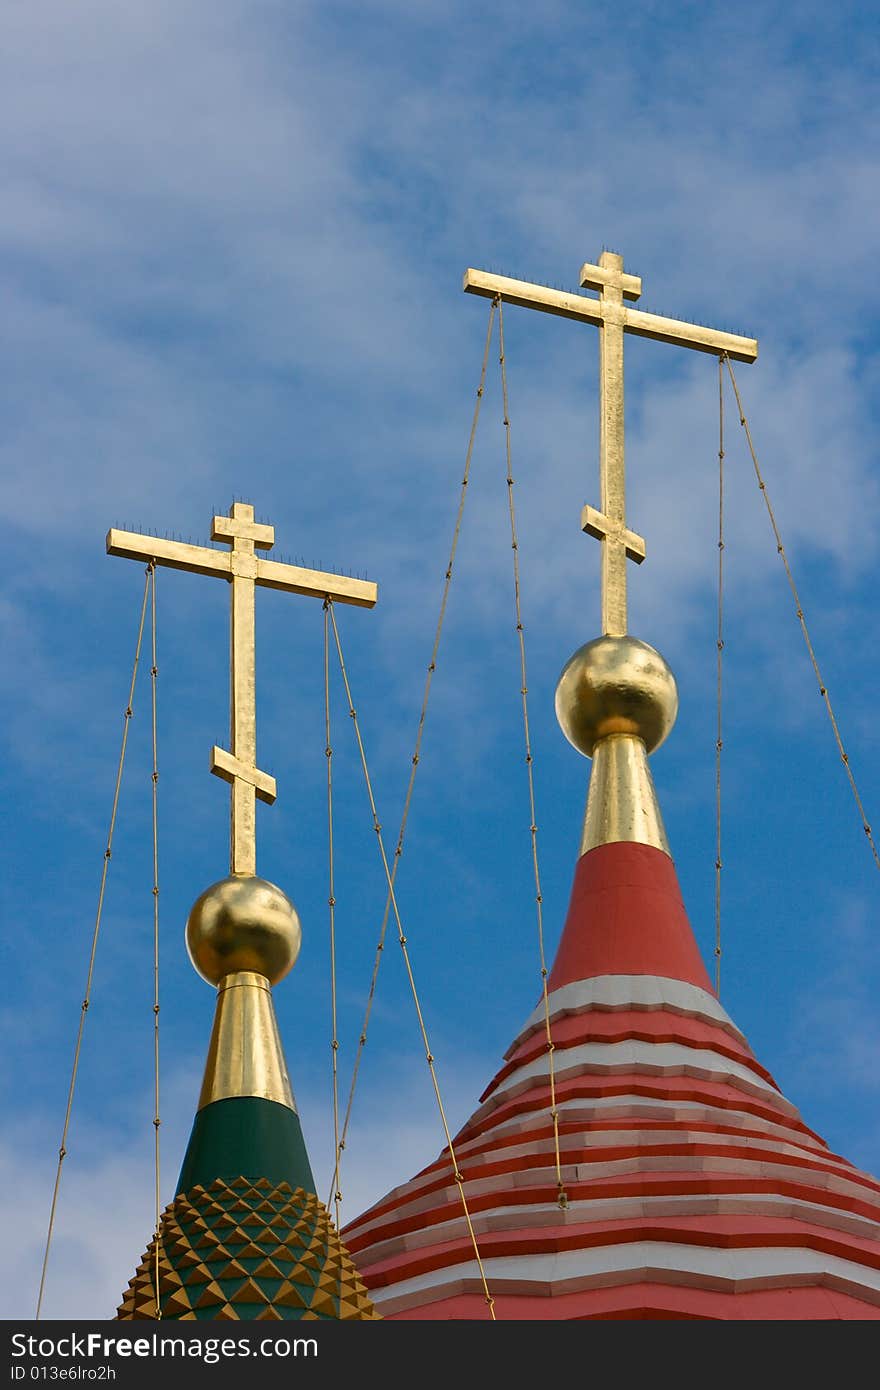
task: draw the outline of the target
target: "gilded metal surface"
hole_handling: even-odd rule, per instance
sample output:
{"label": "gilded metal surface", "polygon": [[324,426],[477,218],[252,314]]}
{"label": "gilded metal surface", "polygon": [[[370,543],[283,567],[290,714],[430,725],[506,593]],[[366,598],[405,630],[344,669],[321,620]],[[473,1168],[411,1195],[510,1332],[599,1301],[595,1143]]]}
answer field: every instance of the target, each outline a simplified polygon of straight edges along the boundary
{"label": "gilded metal surface", "polygon": [[[255,542],[250,536],[250,528],[253,524],[253,507],[237,503],[232,505],[230,520],[232,551],[230,724],[231,754],[235,760],[256,771],[255,645]],[[254,875],[256,871],[256,788],[253,782],[233,774],[231,780],[230,873]],[[216,523],[224,519],[214,518],[213,534],[217,534]]]}
{"label": "gilded metal surface", "polygon": [[625,543],[624,384],[623,355],[624,349],[623,262],[621,257],[609,252],[603,252],[599,262],[604,275],[599,282],[601,303],[603,311],[599,337],[599,406],[600,428],[599,460],[601,511],[609,527],[601,533],[601,623],[603,633],[619,636],[627,632],[627,554]]}
{"label": "gilded metal surface", "polygon": [[219,983],[215,1016],[198,1107],[202,1109],[215,1101],[239,1097],[258,1097],[273,1101],[296,1110],[277,1027],[269,983],[265,976],[249,970],[226,975]]}
{"label": "gilded metal surface", "polygon": [[276,793],[274,779],[257,768],[256,757],[255,644],[255,584],[362,606],[374,606],[377,596],[376,584],[263,559],[254,554],[257,549],[269,549],[274,543],[274,527],[254,521],[254,507],[238,501],[232,505],[229,515],[213,517],[211,539],[230,543],[229,552],[112,529],[107,535],[107,552],[113,554],[227,579],[231,585],[230,698],[230,753],[216,747],[212,751],[211,771],[230,783],[230,873],[250,875],[256,874],[256,796],[271,803]]}
{"label": "gilded metal surface", "polygon": [[242,508],[243,504],[239,504],[238,509],[233,508],[228,517],[220,515],[212,517],[211,540],[232,541],[246,539],[252,543],[252,547],[258,549],[269,549],[274,545],[275,537],[274,527],[268,524],[257,523],[253,521],[253,509],[249,508],[251,515],[249,520]]}
{"label": "gilded metal surface", "polygon": [[211,751],[210,771],[231,783],[236,777],[254,786],[256,796],[268,804],[274,803],[277,793],[277,786],[273,777],[245,764],[215,744]]}
{"label": "gilded metal surface", "polygon": [[599,540],[611,539],[624,547],[627,557],[640,565],[646,557],[646,544],[644,539],[621,524],[612,520],[588,504],[582,508],[581,521],[581,530]]}
{"label": "gilded metal surface", "polygon": [[[231,577],[231,557],[229,552],[111,528],[107,533],[106,548],[108,554],[129,558],[146,563],[151,560],[162,566],[213,576]],[[377,585],[371,582],[256,557],[255,581],[258,585],[293,593],[328,598],[355,606],[374,607],[377,601]]]}
{"label": "gilded metal surface", "polygon": [[189,915],[186,930],[186,944],[194,967],[209,983],[218,984],[230,973],[254,972],[275,984],[287,974],[297,959],[301,943],[301,927],[296,909],[281,889],[266,880],[250,876],[231,875],[208,888],[197,900]]}
{"label": "gilded metal surface", "polygon": [[584,645],[572,656],[561,673],[556,692],[556,713],[562,730],[572,745],[587,756],[592,756],[598,741],[612,734],[628,734],[640,737],[649,753],[661,744],[674,724],[678,707],[677,687],[673,674],[664,659],[653,647],[631,636],[612,637],[606,635]]}
{"label": "gilded metal surface", "polygon": [[[595,324],[602,323],[603,311],[601,301],[580,294],[563,292],[544,286],[470,268],[464,273],[463,288],[465,292],[489,298],[500,295],[504,302],[541,310],[560,316]],[[725,353],[734,360],[753,363],[758,354],[758,345],[755,339],[716,330],[698,325],[624,307],[624,330],[630,333],[715,354]],[[586,274],[603,268],[586,265],[581,270],[582,284],[589,284]],[[642,284],[639,278],[626,275],[623,280]],[[624,289],[624,298],[631,297]]]}
{"label": "gilded metal surface", "polygon": [[601,739],[594,747],[589,790],[580,853],[583,854],[599,845],[624,841],[650,845],[670,855],[670,850],[651,775],[645,745],[639,737],[627,734],[612,734]]}
{"label": "gilded metal surface", "polygon": [[737,360],[752,361],[757,357],[757,341],[750,339],[634,310],[623,303],[637,299],[641,293],[641,278],[623,272],[623,257],[605,250],[597,266],[588,262],[581,268],[580,285],[599,292],[598,300],[471,269],[465,272],[463,288],[468,292],[596,324],[600,330],[599,451],[601,511],[589,507],[582,528],[602,542],[602,571],[601,594],[602,630],[605,635],[621,636],[627,633],[627,559],[644,560],[644,541],[625,526],[624,399],[623,343],[625,331],[715,354],[724,353]]}

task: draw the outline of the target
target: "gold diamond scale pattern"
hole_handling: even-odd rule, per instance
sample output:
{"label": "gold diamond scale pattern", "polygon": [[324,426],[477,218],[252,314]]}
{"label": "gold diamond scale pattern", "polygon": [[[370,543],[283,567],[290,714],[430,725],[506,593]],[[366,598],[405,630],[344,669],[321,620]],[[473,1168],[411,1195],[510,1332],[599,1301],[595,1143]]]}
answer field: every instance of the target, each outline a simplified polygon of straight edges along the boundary
{"label": "gold diamond scale pattern", "polygon": [[[254,1183],[242,1177],[228,1183],[218,1178],[208,1188],[197,1186],[165,1208],[160,1225],[158,1260],[154,1238],[141,1260],[118,1309],[118,1320],[181,1320],[304,1319],[379,1320],[368,1293],[323,1204],[315,1195],[283,1183],[275,1187],[265,1178]],[[157,1272],[159,1308],[157,1313]]]}

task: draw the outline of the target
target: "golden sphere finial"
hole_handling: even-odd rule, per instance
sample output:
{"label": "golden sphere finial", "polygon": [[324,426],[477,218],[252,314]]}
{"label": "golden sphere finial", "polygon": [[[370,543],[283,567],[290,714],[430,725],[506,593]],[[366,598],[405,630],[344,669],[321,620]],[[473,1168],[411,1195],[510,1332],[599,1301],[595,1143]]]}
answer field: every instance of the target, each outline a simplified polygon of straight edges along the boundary
{"label": "golden sphere finial", "polygon": [[287,974],[297,959],[301,943],[301,927],[296,909],[281,889],[268,881],[254,876],[233,874],[209,887],[197,900],[190,912],[186,928],[186,944],[194,968],[208,982],[216,985],[228,974],[244,971],[257,972],[275,984]]}
{"label": "golden sphere finial", "polygon": [[678,696],[675,678],[664,658],[652,647],[636,638],[626,635],[601,637],[582,646],[570,659],[562,671],[557,687],[555,704],[557,717],[563,732],[571,744],[586,756],[592,756],[597,741],[613,733],[634,734],[643,740],[649,753],[659,746],[673,727],[678,709]]}

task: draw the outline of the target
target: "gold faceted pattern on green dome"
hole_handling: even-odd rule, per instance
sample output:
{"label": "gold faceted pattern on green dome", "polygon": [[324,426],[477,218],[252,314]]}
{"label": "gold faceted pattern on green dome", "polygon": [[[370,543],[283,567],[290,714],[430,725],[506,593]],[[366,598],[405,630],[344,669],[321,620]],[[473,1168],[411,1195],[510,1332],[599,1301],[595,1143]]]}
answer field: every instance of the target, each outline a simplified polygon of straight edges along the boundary
{"label": "gold faceted pattern on green dome", "polygon": [[[221,1179],[176,1197],[163,1213],[159,1241],[158,1275],[161,1317],[176,1320],[271,1319],[378,1319],[368,1292],[332,1224],[326,1208],[314,1194],[284,1182],[274,1187],[266,1178],[253,1182],[241,1177],[229,1183]],[[117,1312],[119,1320],[157,1319],[155,1239],[142,1259]]]}

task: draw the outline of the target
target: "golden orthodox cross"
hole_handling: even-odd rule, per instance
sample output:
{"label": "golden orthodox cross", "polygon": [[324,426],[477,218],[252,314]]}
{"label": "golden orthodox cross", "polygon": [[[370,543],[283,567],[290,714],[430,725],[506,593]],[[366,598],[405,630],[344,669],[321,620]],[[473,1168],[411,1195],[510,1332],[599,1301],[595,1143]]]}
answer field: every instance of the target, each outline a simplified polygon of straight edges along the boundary
{"label": "golden orthodox cross", "polygon": [[377,600],[377,586],[372,583],[268,560],[255,555],[255,550],[267,550],[274,545],[274,527],[254,522],[254,506],[236,501],[227,516],[214,516],[211,539],[231,544],[227,551],[112,529],[107,533],[107,553],[222,578],[230,582],[230,709],[231,753],[216,746],[212,747],[210,770],[231,784],[230,872],[249,876],[256,873],[255,798],[271,803],[276,799],[276,780],[256,767],[255,656],[255,585],[263,586],[371,608]]}
{"label": "golden orthodox cross", "polygon": [[468,268],[462,288],[467,292],[598,325],[600,331],[599,400],[600,426],[599,462],[600,482],[600,511],[585,505],[581,519],[582,530],[602,541],[602,628],[605,635],[624,635],[627,630],[627,557],[640,564],[646,555],[645,541],[625,526],[625,500],[623,336],[627,332],[747,362],[755,361],[758,349],[756,340],[628,308],[623,300],[636,301],[641,293],[641,278],[624,273],[622,256],[604,251],[597,266],[586,262],[581,270],[580,285],[599,292],[598,300]]}

